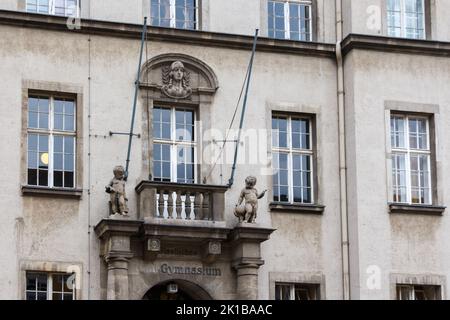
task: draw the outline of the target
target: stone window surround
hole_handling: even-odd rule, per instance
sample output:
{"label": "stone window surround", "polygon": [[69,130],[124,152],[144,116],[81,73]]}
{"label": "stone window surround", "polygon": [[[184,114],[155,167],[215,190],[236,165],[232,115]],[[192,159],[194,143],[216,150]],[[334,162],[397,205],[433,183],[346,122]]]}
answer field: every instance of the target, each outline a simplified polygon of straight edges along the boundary
{"label": "stone window surround", "polygon": [[[212,69],[204,62],[192,56],[174,53],[162,54],[151,59],[143,64],[142,71],[139,99],[139,103],[142,107],[142,175],[141,180],[151,180],[151,176],[153,172],[153,107],[157,105],[171,107],[187,107],[195,110],[195,121],[202,121],[196,123],[195,131],[197,135],[196,140],[196,155],[199,160],[195,169],[196,175],[195,179],[200,183],[209,172],[211,165],[206,163],[201,163],[203,152],[206,142],[203,141],[201,133],[211,127],[211,109],[213,101],[213,96],[219,87],[218,80]],[[176,60],[179,60],[186,64],[190,64],[204,73],[210,83],[211,88],[195,88],[190,99],[173,99],[160,94],[161,88],[155,89],[149,82],[146,73],[151,71],[152,66],[164,62],[172,62]]]}
{"label": "stone window surround", "polygon": [[[83,184],[83,129],[83,94],[82,86],[71,84],[42,81],[28,80],[22,80],[22,119],[21,142],[21,189],[23,195],[50,196],[54,196],[81,199]],[[27,185],[27,141],[28,98],[30,93],[53,95],[61,94],[73,96],[76,102],[76,163],[75,188],[71,189],[65,188],[54,188],[34,186]]]}
{"label": "stone window surround", "polygon": [[[387,100],[384,102],[385,108],[385,133],[387,180],[387,195],[389,210],[390,213],[423,214],[434,215],[441,215],[446,208],[441,204],[443,197],[443,182],[440,174],[442,169],[440,165],[442,161],[438,146],[439,144],[439,126],[440,122],[439,105],[433,104],[427,104],[412,102]],[[398,203],[393,203],[392,192],[392,173],[391,151],[390,142],[390,118],[392,113],[420,115],[429,117],[431,157],[432,205],[418,205]]]}
{"label": "stone window surround", "polygon": [[396,286],[399,284],[414,285],[433,285],[441,287],[441,299],[446,301],[446,277],[442,275],[428,274],[413,274],[395,273],[391,273],[389,277],[390,285],[390,295],[392,300],[396,300],[397,294]]}
{"label": "stone window surround", "polygon": [[[435,21],[436,14],[435,13],[435,6],[434,1],[430,0],[424,0],[425,8],[425,40],[431,40],[435,31],[433,30],[434,24],[431,22]],[[388,0],[381,0],[381,13],[382,17],[381,20],[382,24],[382,28],[381,32],[383,36],[388,36],[387,23],[387,10]],[[415,38],[410,40],[416,40]]]}
{"label": "stone window surround", "polygon": [[[312,131],[313,168],[313,190],[314,198],[312,204],[296,204],[277,202],[271,202],[269,205],[269,209],[274,212],[286,212],[302,214],[321,214],[325,211],[325,206],[321,205],[322,198],[320,186],[321,184],[321,169],[319,165],[320,161],[320,157],[318,153],[318,142],[321,138],[320,134],[321,116],[320,107],[316,106],[304,105],[300,103],[284,102],[272,102],[270,101],[266,103],[266,128],[272,128],[272,114],[290,114],[310,117],[311,121]],[[272,152],[272,146],[271,129],[270,131],[270,136],[267,142],[268,155],[271,156]],[[271,178],[270,180],[268,190],[273,190],[273,182]],[[272,191],[269,191],[268,196],[273,199]],[[269,166],[273,165],[270,161]]]}
{"label": "stone window surround", "polygon": [[269,300],[275,300],[275,288],[277,283],[302,284],[319,284],[319,294],[320,300],[326,300],[325,281],[325,276],[320,272],[269,272]]}
{"label": "stone window surround", "polygon": [[19,291],[18,293],[18,297],[21,301],[26,299],[25,293],[26,289],[26,273],[29,272],[57,273],[76,273],[76,283],[79,287],[76,289],[75,300],[82,300],[82,263],[78,262],[59,262],[41,261],[23,260],[20,261],[18,287]]}

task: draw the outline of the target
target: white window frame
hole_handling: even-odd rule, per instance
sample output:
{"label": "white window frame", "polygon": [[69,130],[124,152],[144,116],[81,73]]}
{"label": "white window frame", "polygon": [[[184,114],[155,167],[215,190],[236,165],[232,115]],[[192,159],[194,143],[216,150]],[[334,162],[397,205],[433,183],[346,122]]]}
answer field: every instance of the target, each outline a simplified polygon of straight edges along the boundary
{"label": "white window frame", "polygon": [[[311,299],[311,296],[309,300],[320,300],[320,284],[316,283],[288,283],[276,282],[275,285],[275,290],[280,289],[279,287],[283,286],[285,287],[289,287],[290,293],[290,297],[289,301],[300,301],[295,299],[296,286],[301,286],[306,285],[315,286],[316,292],[316,299]],[[279,294],[280,298],[283,295]],[[276,295],[278,293],[275,293],[275,297]],[[305,291],[304,289],[301,290]],[[319,290],[318,292],[316,291]],[[309,291],[308,294],[309,296]]]}
{"label": "white window frame", "polygon": [[[76,99],[69,98],[56,95],[35,94],[31,93],[28,98],[33,97],[45,98],[49,100],[49,108],[48,129],[30,128],[28,116],[29,110],[29,103],[27,106],[27,146],[26,153],[27,185],[34,187],[62,188],[63,189],[71,190],[76,188],[76,183],[77,165],[76,161],[77,151],[77,106]],[[48,174],[48,181],[47,186],[35,185],[28,185],[28,178],[29,161],[28,156],[28,134],[47,135],[48,137],[48,151],[49,155]],[[54,187],[54,135],[58,136],[69,137],[74,137],[73,171],[73,187],[64,187],[64,182],[62,187]],[[54,130],[54,100],[59,98],[62,99],[71,99],[74,103],[74,131],[70,131]]]}
{"label": "white window frame", "polygon": [[[34,271],[26,271],[25,274],[26,279],[25,280],[25,300],[27,295],[27,293],[31,290],[27,290],[26,286],[27,282],[27,275],[30,274],[37,274],[46,275],[47,277],[47,289],[46,296],[47,294],[46,300],[53,300],[53,276],[64,276],[73,275],[71,274],[65,273]],[[72,300],[76,300],[76,287],[74,284],[74,286],[71,293],[73,298]],[[74,283],[76,283],[76,279],[74,279]],[[64,294],[66,292],[61,292]],[[63,287],[64,289],[64,285],[63,283]]]}
{"label": "white window frame", "polygon": [[[274,2],[283,3],[284,5],[284,35],[285,33],[284,39],[290,40],[291,39],[290,34],[291,30],[290,29],[290,11],[289,4],[292,3],[303,4],[308,6],[309,10],[309,15],[310,19],[309,20],[310,40],[294,40],[297,41],[305,41],[312,42],[313,34],[313,26],[312,21],[313,23],[312,12],[312,4],[313,6],[312,0],[271,0],[267,1]],[[273,23],[274,29],[275,27],[275,20]],[[274,34],[274,38],[276,38],[275,36]],[[269,15],[268,18],[270,18]]]}
{"label": "white window frame", "polygon": [[[312,118],[307,116],[299,115],[290,115],[278,113],[274,113],[271,118],[276,117],[287,118],[287,147],[272,146],[272,153],[280,154],[281,153],[288,154],[288,202],[291,204],[312,204],[315,202],[314,185],[314,156],[312,122]],[[310,185],[311,193],[311,202],[294,202],[293,164],[293,154],[300,155],[306,155],[310,156],[310,175],[311,187]],[[308,120],[309,126],[309,143],[310,149],[299,149],[293,148],[292,143],[292,119],[301,119]]]}
{"label": "white window frame", "polygon": [[[171,175],[170,180],[174,183],[178,183],[177,168],[178,163],[173,159],[176,159],[178,150],[177,149],[178,146],[184,146],[193,148],[194,156],[193,163],[194,171],[193,169],[194,180],[193,184],[198,183],[197,174],[197,143],[198,135],[197,130],[196,112],[194,108],[187,107],[181,106],[177,106],[155,105],[154,109],[155,108],[170,109],[171,114],[170,135],[171,136],[170,140],[166,139],[162,139],[153,137],[153,144],[161,144],[170,146],[170,165],[171,169],[170,173]],[[176,131],[176,109],[183,109],[192,111],[193,114],[194,130],[193,129],[194,139],[191,141],[181,141],[177,140],[175,135]]]}
{"label": "white window frame", "polygon": [[[404,148],[395,148],[391,143],[391,154],[402,154],[406,155],[405,159],[406,189],[406,196],[407,200],[406,204],[417,205],[430,205],[433,203],[432,192],[433,188],[432,181],[431,163],[432,159],[430,135],[430,121],[429,117],[424,116],[393,113],[390,116],[390,122],[393,117],[399,117],[404,119],[405,132],[404,133],[405,137]],[[428,179],[429,189],[429,195],[430,203],[413,203],[412,200],[411,169],[411,154],[426,155],[428,156],[428,167],[427,169],[429,173]],[[427,150],[419,149],[410,149],[409,130],[409,119],[422,119],[426,121],[426,125],[427,137],[426,141],[427,145]],[[391,192],[391,197],[394,202],[394,182],[392,181]],[[390,127],[390,144],[392,139],[391,125]],[[395,202],[396,203],[405,203],[403,202]],[[394,166],[392,163],[392,171]],[[420,176],[419,178],[419,184],[420,182]]]}
{"label": "white window frame", "polygon": [[[45,14],[61,16],[56,14],[56,0],[49,0],[49,12],[45,13],[28,11],[29,9],[29,5],[28,0],[26,0],[26,11],[29,12],[34,13]],[[74,17],[78,18],[80,15],[80,0],[76,0],[76,13],[74,16],[65,14],[65,17]],[[64,3],[65,13],[68,9],[68,3],[67,5],[68,0],[64,0]],[[37,7],[39,7],[39,1],[43,1],[41,0],[37,0]]]}
{"label": "white window frame", "polygon": [[[400,289],[404,288],[408,289],[408,299],[406,300],[416,300],[416,291],[420,291],[415,287],[418,286],[427,286],[436,287],[434,288],[435,290],[440,287],[439,293],[435,292],[436,297],[437,299],[435,300],[442,300],[442,293],[440,293],[442,289],[442,287],[438,285],[423,285],[419,284],[415,285],[411,284],[397,284],[396,287],[398,300],[404,300],[406,299],[402,299],[402,290]],[[425,297],[425,290],[423,290],[424,294]]]}
{"label": "white window frame", "polygon": [[[423,37],[421,38],[420,37],[414,38],[407,37],[406,32],[406,1],[409,1],[407,0],[399,0],[400,2],[401,9],[400,20],[400,25],[401,33],[400,37],[402,38],[415,39],[426,39],[426,23],[425,18],[426,20],[425,9],[426,11],[425,4],[425,0],[421,0],[422,2],[422,7],[424,11],[423,13],[423,17],[422,21],[423,23],[422,27],[423,31]],[[386,11],[387,9],[387,24],[389,23],[389,11],[387,6]],[[389,35],[389,25],[387,25],[388,31],[387,29],[387,31]],[[387,0],[386,5],[388,5],[388,0]]]}
{"label": "white window frame", "polygon": [[[176,25],[176,0],[168,0],[170,1],[169,8],[170,28],[177,28]],[[194,27],[193,29],[185,28],[179,28],[177,29],[190,30],[199,30],[199,6],[198,4],[200,0],[194,0],[194,21]],[[159,19],[161,19],[160,15],[159,17],[159,11],[158,14]],[[161,5],[160,0],[157,1],[159,1],[159,5]],[[150,19],[152,18],[150,14]]]}

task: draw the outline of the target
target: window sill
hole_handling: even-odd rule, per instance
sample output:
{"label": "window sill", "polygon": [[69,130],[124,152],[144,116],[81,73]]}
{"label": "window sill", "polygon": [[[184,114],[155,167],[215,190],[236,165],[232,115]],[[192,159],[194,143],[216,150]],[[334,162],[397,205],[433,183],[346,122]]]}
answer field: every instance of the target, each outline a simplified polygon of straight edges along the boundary
{"label": "window sill", "polygon": [[279,202],[273,202],[269,204],[269,206],[270,211],[284,212],[302,214],[313,214],[320,215],[324,213],[325,207],[324,205],[314,204],[295,204]]}
{"label": "window sill", "polygon": [[82,189],[71,189],[55,188],[43,187],[23,185],[21,189],[22,189],[22,195],[27,196],[33,196],[52,197],[69,198],[76,199],[80,199],[82,195]]}
{"label": "window sill", "polygon": [[427,205],[415,205],[409,204],[393,203],[389,203],[389,209],[391,214],[414,214],[431,215],[442,216],[446,208],[445,206]]}

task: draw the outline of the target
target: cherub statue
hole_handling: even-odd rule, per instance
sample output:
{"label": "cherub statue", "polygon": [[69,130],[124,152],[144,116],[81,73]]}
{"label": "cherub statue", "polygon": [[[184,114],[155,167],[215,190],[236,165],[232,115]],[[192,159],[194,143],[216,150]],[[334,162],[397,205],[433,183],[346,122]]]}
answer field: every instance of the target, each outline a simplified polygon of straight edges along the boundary
{"label": "cherub statue", "polygon": [[109,185],[105,187],[105,191],[110,194],[111,210],[112,214],[119,214],[124,216],[128,216],[127,200],[125,189],[125,169],[121,166],[116,166],[113,171],[115,177],[110,181]]}
{"label": "cherub statue", "polygon": [[[262,199],[267,191],[266,189],[259,195],[255,187],[257,180],[254,176],[250,176],[245,179],[246,187],[242,189],[238,203],[235,208],[234,212],[235,216],[239,218],[239,222],[247,220],[248,223],[254,223],[257,215],[258,199]],[[243,205],[241,204],[245,198],[245,204]]]}
{"label": "cherub statue", "polygon": [[192,92],[189,82],[190,82],[190,74],[185,68],[181,61],[176,61],[171,64],[170,68],[168,67],[163,68],[163,85],[162,89],[163,93],[172,98],[181,99],[186,98],[190,96]]}

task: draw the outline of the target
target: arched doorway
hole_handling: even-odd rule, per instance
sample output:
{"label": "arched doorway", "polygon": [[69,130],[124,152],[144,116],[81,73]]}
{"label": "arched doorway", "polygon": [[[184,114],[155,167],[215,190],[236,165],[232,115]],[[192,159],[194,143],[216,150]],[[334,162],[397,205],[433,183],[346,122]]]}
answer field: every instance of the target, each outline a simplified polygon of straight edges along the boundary
{"label": "arched doorway", "polygon": [[[184,280],[169,280],[160,283],[154,286],[144,295],[143,300],[187,300],[185,301],[194,300],[212,300],[212,298],[207,291],[198,285],[194,283]],[[168,288],[171,284],[176,285],[177,289],[176,292],[171,292]]]}

